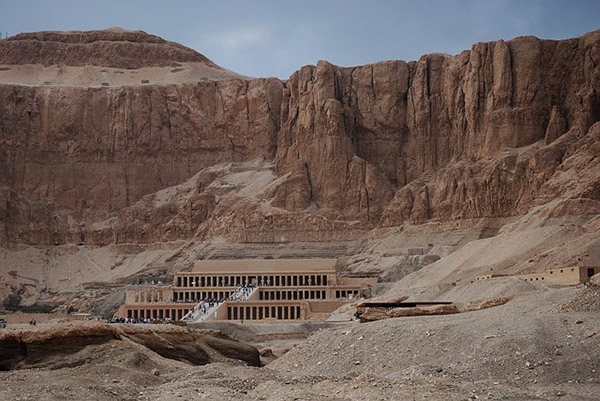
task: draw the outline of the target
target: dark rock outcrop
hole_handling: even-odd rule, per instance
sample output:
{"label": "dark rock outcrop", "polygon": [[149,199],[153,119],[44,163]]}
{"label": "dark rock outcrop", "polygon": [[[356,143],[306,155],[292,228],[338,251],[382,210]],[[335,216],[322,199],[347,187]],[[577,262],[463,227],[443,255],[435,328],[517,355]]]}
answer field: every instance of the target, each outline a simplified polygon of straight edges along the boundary
{"label": "dark rock outcrop", "polygon": [[140,350],[131,346],[131,341],[141,345],[148,351],[153,351],[165,358],[172,359],[195,365],[202,365],[218,361],[228,361],[243,362],[250,366],[261,366],[260,355],[255,347],[233,340],[220,332],[207,330],[193,330],[171,326],[159,326],[155,328],[115,325],[110,325],[103,323],[73,323],[66,325],[0,333],[0,370],[8,370],[30,368],[47,368],[56,369],[94,363],[109,363],[117,355],[119,360],[128,353],[139,353]]}

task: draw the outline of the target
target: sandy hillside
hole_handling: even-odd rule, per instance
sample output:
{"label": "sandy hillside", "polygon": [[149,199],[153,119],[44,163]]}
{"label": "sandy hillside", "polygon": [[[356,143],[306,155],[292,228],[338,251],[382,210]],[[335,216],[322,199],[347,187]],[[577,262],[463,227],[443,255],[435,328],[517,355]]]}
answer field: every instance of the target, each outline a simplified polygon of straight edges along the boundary
{"label": "sandy hillside", "polygon": [[50,31],[18,34],[0,41],[0,84],[39,86],[73,86],[96,87],[153,84],[179,84],[204,80],[213,80],[237,78],[245,78],[217,65],[203,55],[194,50],[181,45],[141,31],[132,31],[114,27],[102,30],[54,32]]}
{"label": "sandy hillside", "polygon": [[11,84],[35,86],[65,86],[102,87],[106,86],[113,87],[128,85],[163,84],[179,84],[195,82],[203,80],[213,80],[243,78],[242,76],[231,71],[219,68],[215,68],[199,62],[180,62],[177,66],[159,67],[144,67],[133,69],[116,68],[97,66],[48,66],[28,64],[24,65],[0,65],[0,84]]}
{"label": "sandy hillside", "polygon": [[[538,214],[532,213],[502,227],[495,236],[468,242],[454,252],[391,285],[387,296],[414,295],[421,294],[421,299],[433,297],[440,298],[448,297],[452,300],[467,302],[480,291],[493,294],[495,286],[506,288],[511,279],[497,278],[488,283],[470,283],[475,276],[489,274],[513,275],[534,272],[541,272],[563,266],[574,266],[580,264],[594,265],[598,261],[599,255],[600,234],[598,230],[600,222],[597,216],[576,216],[552,219],[541,218]],[[473,288],[472,294],[461,297],[461,288]],[[522,286],[516,278],[511,280],[517,287]],[[529,290],[526,285],[522,290]]]}

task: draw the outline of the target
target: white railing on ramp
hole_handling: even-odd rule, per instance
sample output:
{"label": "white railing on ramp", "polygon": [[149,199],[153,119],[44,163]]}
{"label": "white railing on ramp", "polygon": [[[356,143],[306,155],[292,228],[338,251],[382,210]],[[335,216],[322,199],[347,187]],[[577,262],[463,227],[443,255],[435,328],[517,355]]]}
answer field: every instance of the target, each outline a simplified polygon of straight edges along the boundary
{"label": "white railing on ramp", "polygon": [[206,320],[220,308],[227,300],[232,301],[248,301],[258,289],[258,287],[240,287],[224,302],[216,303],[211,306],[207,301],[201,301],[180,320],[192,323],[201,322]]}

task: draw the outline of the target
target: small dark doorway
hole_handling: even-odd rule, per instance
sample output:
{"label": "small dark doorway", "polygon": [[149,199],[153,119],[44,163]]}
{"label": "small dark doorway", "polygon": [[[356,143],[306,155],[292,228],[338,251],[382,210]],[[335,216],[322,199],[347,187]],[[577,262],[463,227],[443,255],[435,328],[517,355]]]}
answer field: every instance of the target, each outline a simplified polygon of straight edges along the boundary
{"label": "small dark doorway", "polygon": [[588,268],[587,271],[587,275],[588,277],[592,277],[594,274],[594,268]]}

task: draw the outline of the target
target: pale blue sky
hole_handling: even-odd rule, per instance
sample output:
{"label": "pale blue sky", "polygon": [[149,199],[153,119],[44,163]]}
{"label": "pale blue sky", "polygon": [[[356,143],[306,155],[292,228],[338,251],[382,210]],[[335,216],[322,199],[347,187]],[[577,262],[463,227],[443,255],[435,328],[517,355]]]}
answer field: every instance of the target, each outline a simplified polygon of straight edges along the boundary
{"label": "pale blue sky", "polygon": [[16,0],[0,0],[0,31],[11,33],[51,30],[90,30],[116,26],[128,29],[140,29],[183,44],[199,51],[221,66],[249,76],[274,76],[285,78],[303,65],[314,64],[321,58],[338,65],[351,66],[391,59],[416,60],[424,53],[439,52],[454,54],[470,47],[475,42],[511,38],[523,35],[533,35],[544,38],[557,39],[577,36],[600,28],[600,0],[433,0],[429,1],[343,0],[262,1],[258,0],[156,1]]}

